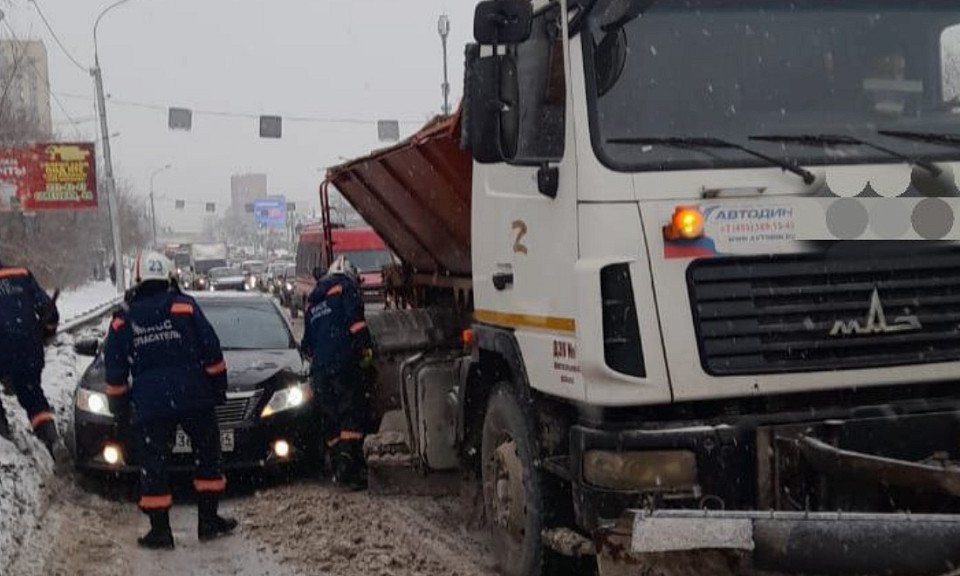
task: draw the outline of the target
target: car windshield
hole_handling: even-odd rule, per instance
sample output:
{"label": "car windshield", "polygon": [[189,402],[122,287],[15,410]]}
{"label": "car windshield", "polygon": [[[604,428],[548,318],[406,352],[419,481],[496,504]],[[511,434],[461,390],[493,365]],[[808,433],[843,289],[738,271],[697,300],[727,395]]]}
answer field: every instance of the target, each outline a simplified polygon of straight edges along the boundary
{"label": "car windshield", "polygon": [[[789,2],[702,0],[635,0],[649,6],[642,16],[613,31],[605,27],[610,6],[626,0],[601,0],[583,33],[585,50],[591,55],[592,119],[595,146],[604,162],[624,171],[763,163],[735,148],[659,145],[648,140],[667,137],[710,137],[745,144],[751,136],[811,134],[841,134],[877,140],[905,154],[957,159],[958,149],[878,136],[878,130],[960,132],[960,59],[960,6],[955,2],[913,1],[855,1],[799,0]],[[783,154],[805,163],[897,161],[889,155],[864,145],[835,148],[752,141],[750,145],[768,153]]]}
{"label": "car windshield", "polygon": [[290,279],[296,277],[296,265],[289,265],[284,268],[282,273],[285,278]]}
{"label": "car windshield", "polygon": [[345,251],[341,253],[344,256],[362,272],[378,272],[386,266],[390,265],[393,261],[390,252],[385,250],[361,250],[359,251]]}
{"label": "car windshield", "polygon": [[201,308],[218,335],[223,350],[274,350],[291,348],[292,336],[285,322],[276,307],[268,301],[226,300],[220,301],[213,299],[200,301]]}
{"label": "car windshield", "polygon": [[263,273],[266,269],[266,264],[262,262],[248,262],[243,264],[241,268],[244,273],[257,274]]}
{"label": "car windshield", "polygon": [[239,268],[215,268],[210,270],[209,274],[212,279],[221,279],[231,277],[237,277],[243,275]]}
{"label": "car windshield", "polygon": [[190,258],[189,254],[178,253],[174,255],[173,260],[176,267],[181,269],[186,268],[190,266]]}

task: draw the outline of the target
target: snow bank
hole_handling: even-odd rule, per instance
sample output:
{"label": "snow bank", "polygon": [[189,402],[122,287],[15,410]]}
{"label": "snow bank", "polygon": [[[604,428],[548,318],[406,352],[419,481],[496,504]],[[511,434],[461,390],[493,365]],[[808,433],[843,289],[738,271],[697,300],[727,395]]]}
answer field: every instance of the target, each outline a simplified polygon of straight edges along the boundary
{"label": "snow bank", "polygon": [[73,290],[62,292],[58,300],[58,306],[62,320],[68,320],[105,304],[116,298],[118,295],[116,287],[108,281],[103,282],[94,282]]}
{"label": "snow bank", "polygon": [[[0,437],[0,574],[4,574],[19,550],[25,537],[37,523],[41,522],[48,504],[47,484],[53,479],[53,463],[43,445],[33,436],[24,411],[20,408],[15,396],[4,394],[2,398],[13,436],[12,442]],[[92,359],[77,355],[73,350],[74,336],[62,333],[46,351],[46,365],[43,375],[43,388],[56,413],[57,421],[62,433],[71,420],[74,386]],[[69,308],[61,308],[65,317],[69,317],[69,312],[87,305],[108,292],[98,285],[72,293]],[[101,327],[80,331],[78,338],[89,337],[104,333],[106,320]]]}

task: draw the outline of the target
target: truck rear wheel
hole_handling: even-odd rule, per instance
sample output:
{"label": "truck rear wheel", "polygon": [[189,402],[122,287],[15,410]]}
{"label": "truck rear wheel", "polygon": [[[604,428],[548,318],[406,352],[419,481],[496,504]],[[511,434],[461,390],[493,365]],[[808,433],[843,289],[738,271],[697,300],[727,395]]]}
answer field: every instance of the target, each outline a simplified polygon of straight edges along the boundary
{"label": "truck rear wheel", "polygon": [[482,457],[481,469],[485,510],[500,571],[509,576],[540,576],[543,556],[541,535],[543,518],[543,497],[541,475],[535,464],[537,450],[534,421],[528,416],[520,397],[509,384],[501,383],[496,387],[489,400],[483,426],[481,453]]}

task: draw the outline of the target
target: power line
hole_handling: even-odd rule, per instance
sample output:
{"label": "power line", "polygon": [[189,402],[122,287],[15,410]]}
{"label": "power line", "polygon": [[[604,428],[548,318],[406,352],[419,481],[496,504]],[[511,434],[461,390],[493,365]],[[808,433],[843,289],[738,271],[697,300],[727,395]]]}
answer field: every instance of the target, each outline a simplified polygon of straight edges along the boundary
{"label": "power line", "polygon": [[83,137],[79,129],[78,123],[73,119],[49,84],[49,78],[44,76],[32,59],[26,56],[25,52],[24,43],[17,37],[16,33],[5,17],[2,21],[13,39],[18,45],[23,57],[30,65],[34,70],[38,77],[44,78],[44,84],[47,92],[54,101],[63,114],[72,125],[78,139],[82,141]]}
{"label": "power line", "polygon": [[[307,123],[347,124],[364,125],[377,125],[378,120],[350,117],[320,117],[298,116],[282,116],[284,122]],[[195,109],[191,109],[194,116],[204,116],[247,119],[260,119],[260,114],[226,111]],[[109,103],[116,105],[161,111],[167,111],[169,107],[160,104],[110,98]],[[92,101],[92,97],[83,95],[60,92],[62,97]],[[425,120],[408,120],[399,120],[399,123],[417,125],[423,124]]]}
{"label": "power line", "polygon": [[38,0],[30,0],[33,4],[44,25],[66,57],[79,69],[84,72],[88,72],[89,68],[80,63],[67,49],[46,18],[41,8]]}

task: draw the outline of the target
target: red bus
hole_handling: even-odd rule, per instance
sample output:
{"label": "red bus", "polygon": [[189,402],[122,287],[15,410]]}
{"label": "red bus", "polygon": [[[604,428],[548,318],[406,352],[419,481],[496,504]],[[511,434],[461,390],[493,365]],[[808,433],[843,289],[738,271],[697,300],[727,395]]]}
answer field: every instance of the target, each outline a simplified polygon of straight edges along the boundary
{"label": "red bus", "polygon": [[[361,289],[366,302],[378,302],[383,300],[382,279],[382,269],[394,263],[394,257],[382,239],[370,228],[354,228],[334,227],[331,231],[333,245],[332,250],[334,259],[342,255],[357,267],[361,274]],[[324,261],[324,238],[323,227],[321,223],[305,225],[300,234],[296,257],[297,279],[290,305],[291,316],[296,317],[303,309],[307,298],[317,283],[312,272],[318,267],[325,269],[331,264]]]}

